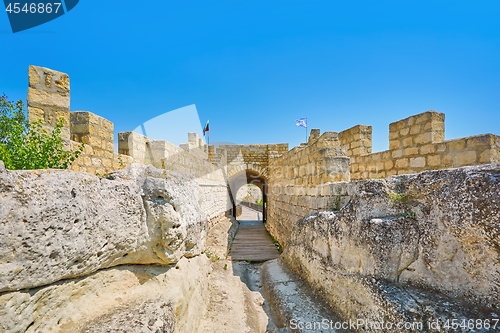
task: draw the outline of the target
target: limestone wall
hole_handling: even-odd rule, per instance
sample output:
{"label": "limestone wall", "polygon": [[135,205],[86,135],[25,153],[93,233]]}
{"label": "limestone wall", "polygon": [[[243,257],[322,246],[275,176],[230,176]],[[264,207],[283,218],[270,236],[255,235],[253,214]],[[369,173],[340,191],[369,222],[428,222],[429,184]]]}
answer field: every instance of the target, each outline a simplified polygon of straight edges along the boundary
{"label": "limestone wall", "polygon": [[51,130],[55,125],[58,119],[64,118],[63,136],[67,150],[76,150],[85,143],[84,151],[71,167],[72,170],[104,176],[114,171],[129,167],[132,163],[151,164],[158,168],[194,175],[199,185],[200,196],[199,203],[210,219],[220,215],[224,215],[232,206],[231,200],[228,195],[228,189],[226,177],[226,156],[224,152],[219,152],[218,161],[223,164],[212,164],[208,159],[208,148],[196,133],[189,133],[187,143],[178,147],[164,140],[152,140],[142,135],[132,132],[119,133],[119,154],[114,153],[114,126],[112,122],[102,117],[87,111],[80,111],[70,112],[70,98],[69,75],[42,67],[29,66],[28,117],[30,122],[41,119],[45,128]]}
{"label": "limestone wall", "polygon": [[225,177],[225,166],[212,163],[189,150],[187,151],[171,143],[164,140],[152,140],[140,134],[133,132],[121,132],[119,135],[119,152],[130,156],[134,163],[149,164],[164,169],[194,175],[200,186],[201,195],[199,204],[205,212],[210,218],[224,213],[232,208],[232,204],[228,194],[228,188],[227,181]]}
{"label": "limestone wall", "polygon": [[208,159],[208,147],[209,146],[204,143],[203,139],[199,138],[198,134],[194,132],[190,133],[188,133],[188,142],[179,145],[179,147],[186,151],[191,153],[202,159]]}
{"label": "limestone wall", "polygon": [[357,125],[349,129],[343,131],[339,133],[339,137],[341,145],[347,147],[347,156],[354,156],[368,154],[372,153],[372,127],[364,125]]}
{"label": "limestone wall", "polygon": [[101,175],[105,175],[113,171],[129,167],[133,160],[127,156],[116,154],[113,151],[114,140],[113,133],[113,123],[101,117],[89,112],[70,112],[70,80],[67,74],[42,67],[34,66],[29,66],[29,86],[27,99],[28,103],[28,119],[30,123],[41,119],[44,129],[51,131],[60,119],[64,119],[64,126],[61,132],[61,136],[65,141],[66,149],[77,150],[83,142],[86,145],[82,155],[72,164],[71,169],[75,171],[81,171]]}
{"label": "limestone wall", "polygon": [[391,175],[412,174],[427,170],[434,170],[459,167],[463,166],[496,163],[500,163],[500,136],[491,134],[485,134],[444,141],[444,114],[433,111],[427,111],[390,124],[389,129],[389,150],[375,153],[371,153],[372,144],[371,139],[372,126],[358,125],[340,133],[341,144],[347,146],[347,154],[351,159],[351,179],[356,180],[374,178],[384,178]]}
{"label": "limestone wall", "polygon": [[228,165],[228,176],[230,177],[236,173],[246,168],[254,169],[263,172],[268,165],[271,157],[277,154],[280,155],[288,151],[288,144],[280,143],[282,144],[262,144],[240,145],[221,145],[217,148],[214,146],[209,146],[209,158],[212,162],[219,163],[223,163]]}
{"label": "limestone wall", "polygon": [[266,227],[270,232],[282,245],[286,245],[290,234],[290,227],[294,222],[302,217],[320,210],[327,209],[337,192],[333,187],[332,182],[342,182],[349,181],[350,159],[346,155],[346,147],[341,147],[338,134],[334,132],[324,132],[317,140],[306,146],[296,147],[284,154],[273,158],[269,166],[267,217]]}
{"label": "limestone wall", "polygon": [[37,66],[29,66],[29,85],[27,98],[28,110],[28,119],[31,123],[37,120],[42,120],[43,128],[49,131],[53,129],[56,124],[60,119],[64,119],[64,126],[61,131],[61,137],[65,139],[70,139],[70,87],[69,76],[64,73]]}

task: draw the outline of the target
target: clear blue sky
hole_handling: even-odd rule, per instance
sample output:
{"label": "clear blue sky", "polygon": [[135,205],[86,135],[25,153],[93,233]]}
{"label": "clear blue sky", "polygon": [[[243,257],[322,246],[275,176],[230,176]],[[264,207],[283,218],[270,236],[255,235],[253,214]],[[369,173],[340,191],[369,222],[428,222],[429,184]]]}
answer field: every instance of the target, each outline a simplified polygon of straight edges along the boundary
{"label": "clear blue sky", "polygon": [[53,21],[24,32],[11,34],[6,13],[0,13],[0,32],[2,69],[0,73],[0,93],[4,92],[12,99],[26,99],[28,65],[38,65],[69,73],[71,80],[71,109],[91,111],[115,122],[115,132],[131,130],[164,112],[195,104],[202,124],[211,119],[211,141],[227,141],[244,144],[289,142],[291,148],[304,140],[304,129],[295,126],[295,119],[307,116],[310,128],[319,128],[323,131],[341,131],[357,124],[373,125],[374,152],[388,149],[388,123],[428,110],[434,110],[446,113],[446,139],[485,133],[500,134],[500,1],[412,0],[398,1],[276,0],[96,1],[82,0],[72,11]]}

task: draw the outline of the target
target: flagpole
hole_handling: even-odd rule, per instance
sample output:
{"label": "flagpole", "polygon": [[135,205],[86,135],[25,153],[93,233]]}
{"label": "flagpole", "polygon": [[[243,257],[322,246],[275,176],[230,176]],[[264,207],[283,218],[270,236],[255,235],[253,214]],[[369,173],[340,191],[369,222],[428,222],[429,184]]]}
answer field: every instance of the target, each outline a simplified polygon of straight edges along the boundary
{"label": "flagpole", "polygon": [[307,144],[308,142],[307,135],[308,137],[307,128],[308,127],[305,127],[306,131],[306,139],[305,143]]}

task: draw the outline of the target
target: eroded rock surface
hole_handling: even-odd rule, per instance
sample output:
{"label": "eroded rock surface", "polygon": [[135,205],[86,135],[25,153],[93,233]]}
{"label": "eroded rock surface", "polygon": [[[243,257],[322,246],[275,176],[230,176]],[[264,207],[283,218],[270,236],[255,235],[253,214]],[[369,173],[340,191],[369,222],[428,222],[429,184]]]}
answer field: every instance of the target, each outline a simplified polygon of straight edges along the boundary
{"label": "eroded rock surface", "polygon": [[0,292],[17,290],[45,285],[61,280],[86,275],[103,268],[124,264],[167,264],[176,262],[183,257],[191,257],[199,254],[204,250],[208,219],[198,205],[199,190],[194,177],[136,164],[127,169],[116,172],[104,179],[85,173],[56,170],[13,171],[6,170],[0,173]]}
{"label": "eroded rock surface", "polygon": [[206,309],[206,297],[211,267],[209,259],[204,255],[189,259],[183,258],[177,264],[168,266],[146,265],[126,265],[99,271],[87,277],[61,281],[51,285],[26,291],[9,292],[0,296],[0,331],[6,333],[29,332],[27,333],[44,332],[71,333],[100,332],[153,332],[157,333],[172,332],[195,332],[198,328],[201,315]]}
{"label": "eroded rock surface", "polygon": [[338,212],[324,212],[296,221],[282,257],[289,267],[307,279],[311,285],[321,292],[343,318],[402,321],[410,319],[429,321],[438,318],[474,318],[480,315],[494,320],[500,311],[500,215],[500,165],[484,166],[425,172],[419,174],[347,183],[350,202]]}

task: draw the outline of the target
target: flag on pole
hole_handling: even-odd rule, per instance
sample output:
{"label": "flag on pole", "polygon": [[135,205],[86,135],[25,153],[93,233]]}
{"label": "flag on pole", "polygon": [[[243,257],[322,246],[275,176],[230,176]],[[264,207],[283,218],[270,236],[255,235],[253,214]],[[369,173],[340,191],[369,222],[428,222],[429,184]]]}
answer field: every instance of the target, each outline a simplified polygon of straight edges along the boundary
{"label": "flag on pole", "polygon": [[307,118],[302,118],[297,120],[296,121],[296,125],[300,127],[304,127],[307,128]]}
{"label": "flag on pole", "polygon": [[203,136],[205,136],[205,133],[208,132],[209,132],[209,123],[208,119],[205,128],[204,126],[203,132]]}

